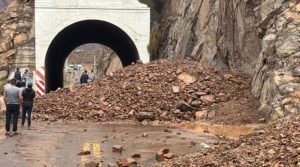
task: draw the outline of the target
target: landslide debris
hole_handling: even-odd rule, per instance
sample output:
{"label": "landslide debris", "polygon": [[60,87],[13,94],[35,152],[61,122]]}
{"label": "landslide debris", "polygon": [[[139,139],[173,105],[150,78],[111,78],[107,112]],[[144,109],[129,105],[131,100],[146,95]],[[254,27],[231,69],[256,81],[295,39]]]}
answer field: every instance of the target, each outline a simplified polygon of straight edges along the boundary
{"label": "landslide debris", "polygon": [[202,151],[192,155],[187,155],[159,164],[153,166],[157,167],[205,167],[203,166],[218,167],[240,166],[259,167],[267,166],[274,167],[296,167],[300,166],[300,115],[298,112],[297,115],[292,115],[288,118],[271,124],[262,129],[257,130],[256,132],[252,134],[235,141],[222,142],[214,149]]}
{"label": "landslide debris", "polygon": [[[138,63],[125,68],[123,70],[113,73],[101,80],[84,85],[76,85],[72,87],[57,90],[39,98],[35,101],[35,119],[54,121],[58,119],[74,120],[105,121],[135,120],[140,121],[149,120],[172,121],[176,122],[187,121],[193,121],[196,117],[196,113],[203,112],[212,113],[209,121],[216,121],[220,123],[249,123],[256,122],[264,116],[257,111],[258,107],[258,103],[251,93],[251,83],[249,79],[246,75],[228,71],[218,71],[213,69],[205,68],[196,62],[182,60],[178,61],[160,60],[145,65]],[[233,105],[230,110],[225,106],[229,104]]]}

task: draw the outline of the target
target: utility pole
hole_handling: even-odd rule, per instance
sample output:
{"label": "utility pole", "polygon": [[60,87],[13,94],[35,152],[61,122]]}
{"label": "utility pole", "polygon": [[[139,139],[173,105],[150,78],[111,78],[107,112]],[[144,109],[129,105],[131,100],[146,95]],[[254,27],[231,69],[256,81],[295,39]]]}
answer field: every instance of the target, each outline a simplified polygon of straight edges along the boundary
{"label": "utility pole", "polygon": [[93,69],[95,72],[96,68],[96,54],[94,54],[94,60]]}

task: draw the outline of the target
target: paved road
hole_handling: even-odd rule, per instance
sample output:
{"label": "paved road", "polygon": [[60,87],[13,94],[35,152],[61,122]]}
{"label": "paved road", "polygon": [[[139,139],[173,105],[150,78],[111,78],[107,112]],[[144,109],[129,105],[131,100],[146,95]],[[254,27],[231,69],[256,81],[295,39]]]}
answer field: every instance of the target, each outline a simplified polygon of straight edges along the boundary
{"label": "paved road", "polygon": [[[107,166],[108,163],[114,163],[120,156],[128,157],[136,153],[141,154],[142,158],[138,160],[139,166],[148,166],[155,163],[155,153],[160,149],[164,147],[168,148],[177,155],[191,153],[201,149],[207,145],[211,145],[215,141],[214,137],[208,134],[190,132],[176,128],[167,128],[172,130],[172,133],[164,132],[165,126],[154,126],[114,124],[86,123],[35,123],[31,131],[26,128],[18,130],[22,134],[12,137],[8,137],[4,136],[3,125],[0,131],[0,166],[15,167],[68,167],[83,166],[85,162],[92,160],[99,162],[103,166]],[[112,152],[112,146],[116,144],[120,144],[124,146],[125,150],[122,154],[117,154]],[[93,155],[87,156],[79,156],[78,153],[83,149],[90,150]],[[197,142],[196,146],[191,146],[191,141]],[[148,133],[148,137],[144,138],[141,134]]]}

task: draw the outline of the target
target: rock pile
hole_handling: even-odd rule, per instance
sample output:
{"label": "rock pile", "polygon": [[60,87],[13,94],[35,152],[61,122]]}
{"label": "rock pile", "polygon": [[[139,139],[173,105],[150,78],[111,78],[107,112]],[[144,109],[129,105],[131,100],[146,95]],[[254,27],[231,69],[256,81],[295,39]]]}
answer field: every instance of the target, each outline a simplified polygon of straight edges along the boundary
{"label": "rock pile", "polygon": [[[216,112],[212,118],[224,123],[232,123],[255,122],[264,116],[257,112],[258,103],[252,95],[250,80],[244,74],[237,74],[227,71],[219,71],[202,67],[199,63],[182,60],[178,61],[160,60],[146,65],[140,64],[135,64],[115,73],[111,73],[108,77],[98,81],[84,85],[76,85],[72,87],[58,90],[41,97],[36,100],[34,111],[36,113],[35,118],[45,120],[54,121],[58,119],[77,120],[104,121],[129,120],[136,120],[141,121],[148,120],[175,121],[180,122],[183,120],[191,121],[195,119],[196,112]],[[228,111],[227,104],[229,104],[233,107]]]}
{"label": "rock pile", "polygon": [[251,166],[255,167],[260,166],[272,166],[276,167],[287,166],[300,166],[300,114],[292,115],[291,118],[274,123],[262,129],[257,130],[255,133],[240,139],[237,141],[220,142],[218,147],[200,152],[193,155],[187,155],[161,164],[155,165],[156,167],[161,166],[167,167],[176,166],[186,167],[195,166],[212,166],[216,167],[221,166]]}

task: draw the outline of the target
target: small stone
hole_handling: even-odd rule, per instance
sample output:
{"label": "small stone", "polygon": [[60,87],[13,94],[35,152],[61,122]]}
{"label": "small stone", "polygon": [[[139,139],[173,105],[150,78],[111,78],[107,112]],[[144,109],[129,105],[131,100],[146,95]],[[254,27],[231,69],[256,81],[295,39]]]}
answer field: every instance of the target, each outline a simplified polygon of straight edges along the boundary
{"label": "small stone", "polygon": [[148,137],[148,135],[149,134],[145,133],[141,136],[144,137]]}
{"label": "small stone", "polygon": [[192,106],[185,102],[180,102],[182,103],[178,105],[177,109],[178,109],[182,112],[184,112],[193,111],[194,109]]}
{"label": "small stone", "polygon": [[296,150],[299,155],[300,153],[300,148],[299,146]]}
{"label": "small stone", "polygon": [[277,152],[275,150],[271,149],[267,152],[270,157],[274,157],[272,156]]}
{"label": "small stone", "polygon": [[201,107],[202,103],[201,101],[193,101],[192,103],[191,101],[191,106],[196,107]]}
{"label": "small stone", "polygon": [[136,153],[137,154],[134,154],[130,157],[135,158],[141,158],[141,155]]}
{"label": "small stone", "polygon": [[164,154],[164,158],[167,159],[173,159],[174,158],[174,154],[172,153],[166,153],[168,154]]}
{"label": "small stone", "polygon": [[114,145],[112,148],[112,150],[113,152],[122,153],[123,150],[123,146],[119,145]]}
{"label": "small stone", "polygon": [[174,114],[178,114],[182,112],[178,109],[177,109],[173,111]]}
{"label": "small stone", "polygon": [[191,142],[191,146],[195,146],[196,144],[196,142],[192,141]]}
{"label": "small stone", "polygon": [[135,113],[135,118],[140,122],[142,122],[146,120],[154,121],[155,119],[155,114],[152,112],[140,112],[136,114]]}
{"label": "small stone", "polygon": [[122,157],[120,158],[116,161],[116,162],[119,167],[126,167],[130,166],[129,162],[128,162],[127,158]]}
{"label": "small stone", "polygon": [[116,165],[112,163],[108,163],[108,167],[116,167]]}
{"label": "small stone", "polygon": [[160,152],[164,154],[170,153],[169,152],[170,150],[166,148],[164,148],[159,151]]}
{"label": "small stone", "polygon": [[135,115],[134,114],[134,110],[131,110],[128,115],[131,116]]}
{"label": "small stone", "polygon": [[168,129],[164,129],[164,132],[168,133],[172,133],[172,130]]}
{"label": "small stone", "polygon": [[173,93],[179,93],[180,91],[180,86],[172,86]]}
{"label": "small stone", "polygon": [[216,113],[214,109],[213,111],[209,112],[207,116],[208,119],[212,119],[216,117]]}
{"label": "small stone", "polygon": [[84,167],[99,167],[100,164],[93,161],[87,163],[85,163]]}
{"label": "small stone", "polygon": [[206,96],[201,96],[200,100],[201,98],[201,102],[202,101],[207,104],[215,103],[216,101],[214,96],[212,95],[204,95]]}
{"label": "small stone", "polygon": [[90,151],[82,150],[78,155],[82,156],[85,155],[90,155],[92,153]]}
{"label": "small stone", "polygon": [[203,96],[208,94],[205,92],[197,92],[196,95],[199,96]]}
{"label": "small stone", "polygon": [[133,165],[137,165],[137,162],[134,158],[130,157],[126,159],[128,160],[127,161],[130,166]]}
{"label": "small stone", "polygon": [[200,120],[201,119],[205,119],[207,116],[207,112],[209,111],[205,110],[201,110],[203,111],[197,111],[196,114],[196,119]]}
{"label": "small stone", "polygon": [[182,81],[187,84],[192,84],[192,83],[196,82],[197,79],[193,76],[189,74],[185,73],[181,73],[178,77],[178,79]]}
{"label": "small stone", "polygon": [[164,161],[165,159],[164,154],[163,153],[159,151],[160,152],[156,153],[156,161]]}

